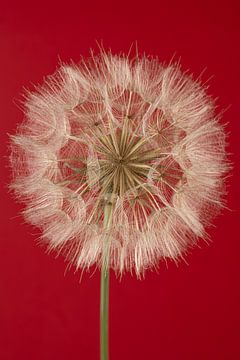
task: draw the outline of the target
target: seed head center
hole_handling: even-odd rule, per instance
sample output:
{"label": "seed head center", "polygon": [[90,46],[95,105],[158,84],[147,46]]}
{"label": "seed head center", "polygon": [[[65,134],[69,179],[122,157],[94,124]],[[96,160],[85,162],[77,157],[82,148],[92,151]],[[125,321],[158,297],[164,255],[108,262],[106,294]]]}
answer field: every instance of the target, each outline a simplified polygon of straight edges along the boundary
{"label": "seed head center", "polygon": [[123,157],[120,155],[119,154],[118,161],[117,162],[119,166],[124,166],[122,165],[126,164],[124,157]]}
{"label": "seed head center", "polygon": [[113,131],[107,135],[103,134],[98,138],[99,142],[98,151],[102,157],[100,164],[101,176],[100,174],[101,181],[100,181],[103,193],[113,193],[122,196],[130,190],[135,195],[145,187],[150,167],[151,167],[149,161],[155,157],[154,149],[149,149],[147,139],[136,135],[135,133],[130,130],[126,119],[122,130],[117,129],[116,132]]}

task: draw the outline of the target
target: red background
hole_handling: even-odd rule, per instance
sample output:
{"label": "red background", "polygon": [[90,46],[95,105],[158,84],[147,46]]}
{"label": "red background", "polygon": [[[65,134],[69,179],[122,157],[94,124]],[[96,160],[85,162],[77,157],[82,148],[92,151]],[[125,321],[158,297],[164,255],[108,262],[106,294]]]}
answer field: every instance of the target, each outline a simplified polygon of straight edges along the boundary
{"label": "red background", "polygon": [[[16,204],[6,189],[9,178],[9,170],[7,166],[7,133],[13,133],[23,115],[18,105],[24,87],[32,88],[32,84],[42,82],[44,76],[55,71],[59,59],[78,61],[80,54],[88,56],[90,47],[97,48],[96,39],[114,52],[128,51],[134,40],[138,42],[139,51],[158,56],[162,61],[169,61],[173,55],[182,62],[183,67],[198,75],[205,69],[202,79],[209,80],[209,93],[218,98],[219,111],[226,110],[222,120],[228,123],[227,129],[230,133],[228,150],[232,153],[230,161],[239,162],[239,86],[240,82],[239,71],[239,10],[236,1],[179,2],[169,1],[110,1],[52,1],[45,2],[12,2],[1,3],[0,15],[1,135],[0,147],[4,154],[2,167],[3,193],[1,197],[0,286],[0,358],[4,360],[97,359],[99,350],[99,271],[84,274],[79,284],[80,274],[71,270],[64,275],[66,265],[63,259],[45,254],[43,248],[36,246],[37,232],[24,223],[18,214],[21,206]],[[141,281],[127,274],[120,281],[111,273],[110,316],[110,359],[162,359],[166,360],[185,359],[209,359],[228,360],[240,358],[239,335],[239,253],[240,249],[239,234],[239,169],[236,164],[229,182],[228,205],[231,211],[225,210],[209,231],[213,241],[209,247],[201,242],[178,267],[173,263],[161,263],[158,272],[148,272],[145,279]]]}

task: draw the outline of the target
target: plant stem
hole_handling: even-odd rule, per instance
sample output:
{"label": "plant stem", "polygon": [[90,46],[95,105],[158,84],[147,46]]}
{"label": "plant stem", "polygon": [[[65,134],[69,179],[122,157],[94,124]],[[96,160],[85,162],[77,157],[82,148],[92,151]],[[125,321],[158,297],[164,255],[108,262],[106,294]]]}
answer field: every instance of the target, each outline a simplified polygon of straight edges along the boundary
{"label": "plant stem", "polygon": [[100,302],[101,300],[100,309],[100,347],[101,357],[100,355],[101,360],[108,360],[108,321],[109,299],[109,270],[107,269],[102,268],[101,275],[101,297]]}
{"label": "plant stem", "polygon": [[[102,260],[101,274],[100,307],[100,360],[108,360],[109,356],[108,355],[109,346],[108,345],[108,336],[109,302],[109,240],[108,233],[106,233]],[[112,212],[112,203],[108,202],[104,208],[104,228],[107,232],[109,229],[111,224]]]}

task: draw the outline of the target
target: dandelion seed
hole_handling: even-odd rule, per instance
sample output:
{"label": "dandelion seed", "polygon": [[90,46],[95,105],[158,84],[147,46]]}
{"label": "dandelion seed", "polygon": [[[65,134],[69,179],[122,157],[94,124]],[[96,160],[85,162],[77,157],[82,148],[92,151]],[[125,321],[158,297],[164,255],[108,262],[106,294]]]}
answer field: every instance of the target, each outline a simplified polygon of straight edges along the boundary
{"label": "dandelion seed", "polygon": [[[82,61],[77,65],[62,65],[59,70],[34,92],[26,94],[26,119],[19,127],[16,135],[11,137],[12,154],[11,159],[14,180],[12,186],[18,197],[26,203],[24,214],[27,221],[41,228],[43,241],[52,249],[64,253],[77,268],[88,268],[94,264],[101,266],[107,240],[108,246],[108,265],[118,273],[135,270],[139,277],[146,269],[157,265],[161,258],[178,259],[200,237],[206,237],[206,227],[214,216],[223,205],[224,179],[228,166],[226,159],[224,129],[218,121],[213,102],[199,82],[195,82],[190,75],[182,73],[178,65],[161,65],[158,60],[142,57],[132,61],[125,57],[102,52],[88,61]],[[104,213],[109,204],[111,208],[111,220],[104,224]]]}

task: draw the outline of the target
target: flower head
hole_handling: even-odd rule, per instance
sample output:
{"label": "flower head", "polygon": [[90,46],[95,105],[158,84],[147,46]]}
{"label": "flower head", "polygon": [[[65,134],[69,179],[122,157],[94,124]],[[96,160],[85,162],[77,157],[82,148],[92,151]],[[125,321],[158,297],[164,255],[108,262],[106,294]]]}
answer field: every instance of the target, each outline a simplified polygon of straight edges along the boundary
{"label": "flower head", "polygon": [[[178,259],[200,237],[206,237],[205,228],[222,205],[223,179],[227,169],[224,128],[218,122],[213,102],[199,82],[194,81],[191,76],[182,73],[178,65],[163,65],[156,59],[144,57],[131,60],[123,56],[114,56],[110,53],[102,53],[86,61],[82,60],[78,65],[64,65],[33,93],[28,93],[25,105],[26,120],[19,126],[17,134],[11,137],[12,150],[11,161],[14,178],[12,186],[17,194],[26,204],[24,215],[27,221],[41,228],[42,238],[50,248],[64,253],[77,267],[89,267],[96,263],[100,265],[107,234],[109,246],[109,265],[118,272],[134,269],[139,276],[146,268],[156,265],[160,258]],[[104,227],[104,210],[107,205],[111,206],[111,220],[108,226]]]}

